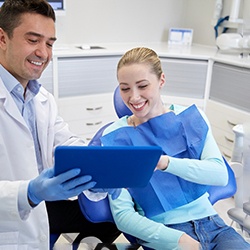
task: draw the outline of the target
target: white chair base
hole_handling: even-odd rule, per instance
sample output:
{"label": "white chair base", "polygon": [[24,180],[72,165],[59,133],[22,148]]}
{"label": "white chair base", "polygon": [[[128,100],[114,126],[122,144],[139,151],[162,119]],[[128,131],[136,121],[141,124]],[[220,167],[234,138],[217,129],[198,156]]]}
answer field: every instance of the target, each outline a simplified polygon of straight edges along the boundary
{"label": "white chair base", "polygon": [[239,226],[242,232],[244,231],[245,232],[250,236],[250,202],[247,202],[243,204],[243,208],[232,208],[227,211],[227,213],[230,219],[232,219],[232,220],[231,227],[234,221],[235,222],[239,225]]}

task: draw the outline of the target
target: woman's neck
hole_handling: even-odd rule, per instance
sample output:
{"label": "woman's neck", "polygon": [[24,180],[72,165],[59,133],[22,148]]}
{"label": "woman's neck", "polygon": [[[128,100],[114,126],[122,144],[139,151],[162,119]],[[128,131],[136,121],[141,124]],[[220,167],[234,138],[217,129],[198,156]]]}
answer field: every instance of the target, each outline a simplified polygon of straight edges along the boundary
{"label": "woman's neck", "polygon": [[141,124],[144,123],[153,118],[161,115],[171,111],[173,111],[168,108],[166,108],[163,104],[161,109],[162,110],[160,110],[152,115],[153,116],[139,118],[136,116],[134,114],[128,117],[128,125],[135,127],[136,127]]}

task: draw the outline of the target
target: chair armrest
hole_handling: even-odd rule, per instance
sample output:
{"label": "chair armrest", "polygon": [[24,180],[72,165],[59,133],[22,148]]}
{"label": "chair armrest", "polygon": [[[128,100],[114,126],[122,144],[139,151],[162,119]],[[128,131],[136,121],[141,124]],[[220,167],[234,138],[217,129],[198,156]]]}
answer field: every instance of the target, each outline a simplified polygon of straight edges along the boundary
{"label": "chair armrest", "polygon": [[243,211],[242,208],[232,208],[228,210],[227,213],[229,217],[230,218],[241,226],[243,226],[244,218],[245,220],[246,215]]}
{"label": "chair armrest", "polygon": [[250,201],[248,202],[243,203],[243,211],[248,215],[250,215]]}

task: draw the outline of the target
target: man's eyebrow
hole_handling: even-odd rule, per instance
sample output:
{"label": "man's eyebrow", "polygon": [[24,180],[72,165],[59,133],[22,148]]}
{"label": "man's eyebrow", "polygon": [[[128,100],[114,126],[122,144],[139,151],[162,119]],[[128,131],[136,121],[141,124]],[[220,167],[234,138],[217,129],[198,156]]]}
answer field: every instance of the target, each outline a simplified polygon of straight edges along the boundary
{"label": "man's eyebrow", "polygon": [[[43,38],[44,36],[38,33],[34,32],[30,31],[32,32],[28,32],[24,35],[30,36],[34,36],[38,37]],[[50,37],[49,40],[54,41],[58,40],[57,39],[56,37]]]}

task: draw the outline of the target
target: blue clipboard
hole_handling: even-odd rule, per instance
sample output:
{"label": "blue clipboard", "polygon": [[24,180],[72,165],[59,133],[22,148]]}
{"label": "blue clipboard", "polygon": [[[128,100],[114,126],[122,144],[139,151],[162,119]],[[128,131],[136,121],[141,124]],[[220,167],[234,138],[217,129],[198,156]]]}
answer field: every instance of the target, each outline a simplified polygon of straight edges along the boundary
{"label": "blue clipboard", "polygon": [[149,181],[152,175],[160,157],[162,155],[162,151],[161,147],[155,146],[58,146],[55,150],[55,175],[57,175],[73,168],[80,168],[81,172],[80,175],[91,175],[93,180],[97,182],[95,188],[117,188],[140,187],[145,187]]}

